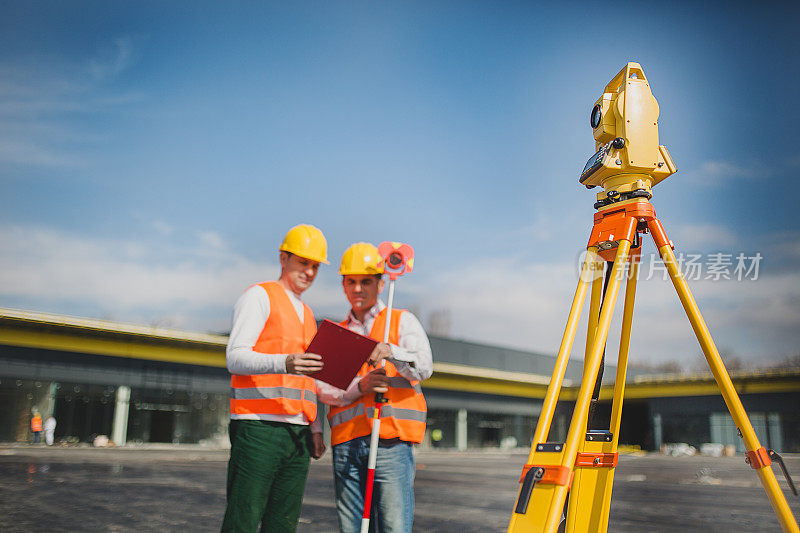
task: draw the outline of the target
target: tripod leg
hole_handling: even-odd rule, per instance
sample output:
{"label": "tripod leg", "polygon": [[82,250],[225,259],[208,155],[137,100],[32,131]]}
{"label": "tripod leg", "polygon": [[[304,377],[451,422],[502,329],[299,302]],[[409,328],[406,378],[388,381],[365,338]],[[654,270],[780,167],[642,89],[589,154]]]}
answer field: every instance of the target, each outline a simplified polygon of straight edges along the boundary
{"label": "tripod leg", "polygon": [[558,353],[556,359],[555,367],[544,399],[542,408],[533,437],[533,445],[547,440],[558,397],[566,370],[567,364],[585,299],[588,284],[592,279],[592,269],[599,259],[596,253],[596,248],[589,248],[583,263],[578,285],[572,302],[567,322]]}
{"label": "tripod leg", "polygon": [[[528,468],[536,462],[537,449],[547,440],[551,424],[580,317],[589,283],[593,278],[593,269],[600,262],[596,247],[589,247],[583,263],[578,285],[574,296],[554,368],[534,434],[530,453],[526,467],[523,471],[517,502],[508,527],[509,532],[545,531],[544,526],[545,515],[550,504],[550,494],[545,494],[540,498],[534,498],[533,489],[537,480],[542,480],[544,468],[534,471]],[[556,466],[557,460],[551,458],[550,464]]]}
{"label": "tripod leg", "polygon": [[[561,467],[571,472],[575,465],[577,454],[586,437],[586,428],[589,406],[607,338],[611,320],[631,244],[629,240],[620,240],[618,247],[610,282],[607,288],[606,297],[601,311],[593,344],[585,363],[584,378],[578,393],[561,461]],[[556,485],[553,490],[552,502],[548,511],[546,525],[544,531],[556,531],[568,490],[568,485]]]}
{"label": "tripod leg", "polygon": [[619,355],[614,386],[611,418],[608,431],[592,429],[597,426],[589,426],[591,440],[585,440],[581,444],[575,465],[573,483],[569,494],[566,533],[588,533],[605,532],[608,528],[608,524],[615,470],[618,456],[617,452],[629,346],[634,307],[639,255],[637,250],[631,257],[629,276],[626,284]]}
{"label": "tripod leg", "polygon": [[625,293],[624,308],[616,376],[614,389],[610,427],[613,437],[614,448],[618,444],[621,421],[621,416],[625,385],[629,350],[633,319],[634,303],[639,271],[639,263],[640,255],[631,255],[630,268]]}
{"label": "tripod leg", "polygon": [[[602,304],[604,279],[608,277],[608,269],[604,274],[604,262],[598,262],[593,265],[593,272],[594,276],[591,288],[587,330],[586,343],[584,354],[584,369],[582,379],[586,380],[588,367],[586,362],[595,338]],[[594,399],[590,405],[588,419],[588,423],[591,424],[595,408],[595,402]]]}
{"label": "tripod leg", "polygon": [[[776,515],[784,531],[796,532],[800,531],[772,470],[766,450],[762,447],[752,426],[696,303],[679,269],[670,243],[658,219],[648,220],[648,226],[652,234],[676,291],[706,358],[713,375],[730,413],[741,434],[751,460],[751,465],[755,468]],[[758,464],[752,464],[753,457],[758,460]],[[761,460],[766,455],[766,461]]]}
{"label": "tripod leg", "polygon": [[593,266],[593,279],[590,300],[586,344],[585,349],[584,360],[587,357],[593,344],[598,324],[602,299],[604,277],[603,272],[603,262],[598,261]]}
{"label": "tripod leg", "polygon": [[[598,373],[595,379],[595,385],[590,402],[587,425],[587,430],[592,430],[594,417],[599,401],[600,392],[605,365],[605,346],[604,346]],[[600,281],[595,279],[595,283],[602,286],[600,293],[600,301],[595,320],[595,329],[590,331],[590,335],[587,335],[587,342],[590,336],[593,344],[596,332],[596,325],[599,320],[599,313],[602,308],[603,303],[613,268],[614,263],[609,260],[606,265],[602,283],[597,283]],[[589,349],[591,343],[587,345],[587,356]],[[596,286],[593,286],[593,297],[595,296],[594,291]],[[590,328],[592,327],[590,321]]]}

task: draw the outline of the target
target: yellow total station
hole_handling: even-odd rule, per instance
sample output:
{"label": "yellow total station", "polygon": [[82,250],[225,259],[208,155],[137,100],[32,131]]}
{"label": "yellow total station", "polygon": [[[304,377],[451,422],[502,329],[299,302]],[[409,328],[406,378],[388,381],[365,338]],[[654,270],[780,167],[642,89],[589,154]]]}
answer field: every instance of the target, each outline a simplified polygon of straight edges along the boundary
{"label": "yellow total station", "polygon": [[601,186],[606,190],[598,195],[598,202],[651,197],[651,188],[677,171],[666,146],[659,145],[658,121],[659,107],[641,67],[638,63],[630,62],[607,84],[601,97],[595,103],[590,114],[590,124],[596,144],[596,152],[587,162],[578,180],[588,188]]}

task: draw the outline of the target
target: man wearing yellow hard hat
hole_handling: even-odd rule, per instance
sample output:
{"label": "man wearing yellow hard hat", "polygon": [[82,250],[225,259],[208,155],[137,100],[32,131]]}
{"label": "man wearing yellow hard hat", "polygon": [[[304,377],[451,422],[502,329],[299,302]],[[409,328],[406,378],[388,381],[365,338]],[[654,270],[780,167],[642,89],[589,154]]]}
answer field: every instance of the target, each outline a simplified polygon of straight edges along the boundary
{"label": "man wearing yellow hard hat", "polygon": [[312,285],[321,262],[327,264],[327,242],[321,231],[312,225],[302,224],[290,229],[279,248],[281,271],[279,280],[250,285],[235,304],[232,328],[226,353],[227,366],[231,376],[230,436],[231,448],[227,484],[227,507],[221,531],[257,531],[261,522],[261,531],[294,531],[297,525],[309,466],[309,457],[319,458],[325,449],[317,416],[317,396],[327,403],[335,403],[345,392],[330,386],[324,388],[307,375],[322,368],[320,355],[303,353],[317,330],[315,319],[309,307],[300,300],[301,294]]}
{"label": "man wearing yellow hard hat", "polygon": [[387,308],[378,298],[384,287],[378,249],[371,244],[362,242],[351,245],[343,255],[340,271],[345,294],[351,306],[347,319],[342,324],[351,330],[379,341],[384,339],[384,326],[389,320],[389,346],[380,344],[376,350],[386,361],[384,367],[373,367],[365,363],[347,391],[358,390],[361,394],[355,402],[339,407],[331,407],[328,417],[331,428],[337,511],[342,533],[359,532],[363,511],[372,414],[375,393],[383,393],[389,402],[382,409],[373,501],[377,531],[408,532],[412,530],[414,506],[413,483],[415,468],[411,445],[421,442],[425,433],[426,405],[419,383],[432,375],[432,355],[427,335],[416,317],[407,310],[392,309],[392,316],[387,318]]}

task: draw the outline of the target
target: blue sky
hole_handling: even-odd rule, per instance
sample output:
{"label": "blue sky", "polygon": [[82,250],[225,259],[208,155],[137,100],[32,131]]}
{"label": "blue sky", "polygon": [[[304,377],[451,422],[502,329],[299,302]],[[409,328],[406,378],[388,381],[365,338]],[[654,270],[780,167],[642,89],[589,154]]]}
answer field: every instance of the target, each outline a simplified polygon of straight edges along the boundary
{"label": "blue sky", "polygon": [[[591,225],[595,192],[577,185],[577,176],[594,149],[587,113],[607,82],[628,60],[641,63],[661,107],[660,135],[680,170],[656,188],[653,202],[679,252],[762,255],[758,280],[701,280],[691,285],[720,348],[755,365],[798,353],[800,317],[800,224],[795,217],[800,161],[797,102],[800,8],[792,2],[619,3],[615,4],[504,2],[216,2],[111,2],[0,2],[0,244],[0,296],[1,306],[162,325],[197,331],[226,331],[235,298],[248,285],[277,275],[276,249],[286,229],[302,221],[320,226],[328,238],[332,263],[304,297],[319,316],[340,317],[346,309],[335,268],[343,250],[354,241],[400,240],[416,247],[416,269],[397,284],[397,304],[415,309],[425,325],[435,312],[447,312],[452,336],[551,353],[556,349],[577,278],[576,266]],[[669,284],[657,279],[641,282],[632,347],[634,361],[697,363],[699,350]]]}

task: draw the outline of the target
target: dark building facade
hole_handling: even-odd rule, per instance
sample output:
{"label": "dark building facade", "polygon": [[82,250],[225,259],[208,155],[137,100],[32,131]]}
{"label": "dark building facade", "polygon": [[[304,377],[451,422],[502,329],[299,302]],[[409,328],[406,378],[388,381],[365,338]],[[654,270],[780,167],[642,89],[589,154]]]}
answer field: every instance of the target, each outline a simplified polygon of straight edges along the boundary
{"label": "dark building facade", "polygon": [[[31,438],[29,424],[32,408],[56,418],[56,441],[85,442],[105,434],[118,444],[181,443],[227,444],[229,380],[224,353],[227,337],[4,309],[0,311],[0,441],[26,441]],[[434,445],[462,450],[483,447],[529,447],[555,360],[552,356],[431,336],[435,374],[422,385],[429,408],[425,446]],[[669,442],[685,442],[696,446],[709,441],[743,447],[711,376],[628,376],[620,442],[654,450]],[[762,443],[779,451],[800,452],[800,369],[781,372],[734,375],[734,382]],[[550,441],[565,437],[572,406],[582,374],[582,360],[569,362],[558,409],[551,428]],[[592,423],[598,426],[609,423],[611,385],[601,387],[600,403]],[[434,429],[442,438],[433,444],[429,436]],[[605,384],[616,369],[607,364]]]}

